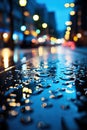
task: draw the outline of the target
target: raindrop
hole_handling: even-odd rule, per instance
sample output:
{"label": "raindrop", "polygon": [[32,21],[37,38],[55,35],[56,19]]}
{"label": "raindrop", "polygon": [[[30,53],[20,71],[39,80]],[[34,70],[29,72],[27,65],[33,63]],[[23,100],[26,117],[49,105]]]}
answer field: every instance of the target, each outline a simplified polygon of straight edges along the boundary
{"label": "raindrop", "polygon": [[53,91],[55,90],[49,90],[50,95],[51,94],[54,94],[58,92],[60,90]]}
{"label": "raindrop", "polygon": [[66,88],[66,93],[74,93],[75,91],[75,89],[73,88]]}
{"label": "raindrop", "polygon": [[60,91],[64,92],[66,89],[67,88],[62,88],[58,91]]}
{"label": "raindrop", "polygon": [[57,99],[63,97],[63,94],[61,93],[56,93],[58,94],[54,94],[50,95],[50,98]]}
{"label": "raindrop", "polygon": [[45,129],[43,130],[50,128],[50,125],[48,123],[41,121],[39,122],[38,123],[38,128],[41,129]]}
{"label": "raindrop", "polygon": [[61,91],[59,92],[63,92],[67,89],[65,88],[58,88],[54,91],[57,92]]}
{"label": "raindrop", "polygon": [[59,83],[59,80],[53,80],[53,83]]}
{"label": "raindrop", "polygon": [[32,94],[34,95],[41,94],[39,93],[43,92],[43,88],[36,88],[34,89]]}
{"label": "raindrop", "polygon": [[47,73],[41,72],[42,73],[35,74],[35,76],[40,77],[46,77],[51,76]]}
{"label": "raindrop", "polygon": [[45,81],[42,81],[41,84],[41,86],[39,87],[43,88],[47,88],[51,87],[51,84],[49,84]]}
{"label": "raindrop", "polygon": [[50,103],[44,102],[41,106],[44,108],[50,108],[54,105],[51,103]]}
{"label": "raindrop", "polygon": [[10,116],[15,117],[18,115],[18,112],[14,110],[11,110],[8,112]]}
{"label": "raindrop", "polygon": [[33,123],[32,122],[32,120],[30,116],[26,116],[25,118],[24,116],[20,119],[21,123],[28,125],[27,124]]}
{"label": "raindrop", "polygon": [[67,71],[63,73],[66,75],[72,75],[74,73],[71,71]]}
{"label": "raindrop", "polygon": [[47,101],[47,98],[43,97],[41,97],[41,100],[42,102]]}
{"label": "raindrop", "polygon": [[21,108],[21,112],[24,113],[28,112],[31,113],[33,112],[33,109],[29,106],[25,106]]}
{"label": "raindrop", "polygon": [[60,79],[67,81],[73,81],[75,78],[71,76],[62,76],[64,77],[60,77]]}
{"label": "raindrop", "polygon": [[70,106],[68,105],[63,105],[60,107],[64,110],[70,109]]}

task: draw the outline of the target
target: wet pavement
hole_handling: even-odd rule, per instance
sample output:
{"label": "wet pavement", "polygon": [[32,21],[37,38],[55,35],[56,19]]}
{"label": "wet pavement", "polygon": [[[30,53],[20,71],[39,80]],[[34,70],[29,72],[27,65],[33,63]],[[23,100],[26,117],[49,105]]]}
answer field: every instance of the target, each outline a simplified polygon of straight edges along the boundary
{"label": "wet pavement", "polygon": [[57,47],[40,47],[36,49],[23,50],[15,49],[14,52],[8,49],[1,50],[0,55],[0,130],[19,130],[17,129],[26,130],[87,130],[87,57],[86,52],[84,53],[77,49],[73,50],[59,46]]}

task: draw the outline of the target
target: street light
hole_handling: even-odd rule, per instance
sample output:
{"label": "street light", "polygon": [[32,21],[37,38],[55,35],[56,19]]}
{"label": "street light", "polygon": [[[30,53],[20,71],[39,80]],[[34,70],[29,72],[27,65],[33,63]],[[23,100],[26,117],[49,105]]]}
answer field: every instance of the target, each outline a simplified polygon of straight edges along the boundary
{"label": "street light", "polygon": [[25,36],[24,32],[26,29],[24,18],[24,8],[27,4],[27,0],[19,0],[19,4],[22,8],[22,20],[23,24],[22,22],[23,26],[22,24],[21,29],[23,32],[23,44],[25,41]]}
{"label": "street light", "polygon": [[19,4],[21,7],[25,7],[27,4],[27,0],[19,0]]}
{"label": "street light", "polygon": [[64,4],[65,8],[69,8],[70,6],[72,8],[76,5],[73,3],[66,3]]}
{"label": "street light", "polygon": [[[35,26],[36,31],[39,26],[39,23],[40,21],[39,20],[40,18],[38,14],[34,14],[33,17],[33,19],[35,23],[34,22]],[[37,37],[40,32],[40,30],[37,31],[31,35],[35,34],[33,35]],[[38,32],[39,32],[39,33],[38,34]],[[38,21],[39,21],[39,22],[38,22]]]}
{"label": "street light", "polygon": [[39,15],[35,14],[34,16],[33,14],[33,19],[34,21],[38,21],[39,19]]}
{"label": "street light", "polygon": [[64,5],[67,9],[69,7],[69,3],[65,3]]}
{"label": "street light", "polygon": [[72,25],[72,21],[67,21],[64,23],[68,26]]}
{"label": "street light", "polygon": [[71,11],[70,14],[72,16],[74,16],[76,12],[75,11]]}
{"label": "street light", "polygon": [[47,26],[47,23],[42,23],[42,28],[47,28],[48,24]]}

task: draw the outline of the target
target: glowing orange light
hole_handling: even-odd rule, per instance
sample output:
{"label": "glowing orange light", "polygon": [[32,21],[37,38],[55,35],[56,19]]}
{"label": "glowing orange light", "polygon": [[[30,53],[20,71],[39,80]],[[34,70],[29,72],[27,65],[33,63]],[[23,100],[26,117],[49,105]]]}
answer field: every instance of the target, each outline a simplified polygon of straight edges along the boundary
{"label": "glowing orange light", "polygon": [[24,13],[24,17],[25,15],[26,17],[30,15],[31,14],[27,11],[25,11]]}

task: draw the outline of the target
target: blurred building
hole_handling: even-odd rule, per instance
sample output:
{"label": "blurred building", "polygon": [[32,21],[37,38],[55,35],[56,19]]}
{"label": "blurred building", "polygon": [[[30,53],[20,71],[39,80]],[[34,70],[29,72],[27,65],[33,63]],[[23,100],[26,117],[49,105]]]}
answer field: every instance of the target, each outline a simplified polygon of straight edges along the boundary
{"label": "blurred building", "polygon": [[[36,29],[39,29],[40,30],[40,34],[38,35],[43,35],[49,33],[47,32],[48,26],[48,11],[45,4],[38,4],[35,12],[37,12],[35,13],[39,16],[39,20],[37,21],[35,21],[35,25]],[[44,23],[47,24],[47,28],[43,28],[43,26],[42,26]]]}
{"label": "blurred building", "polygon": [[[4,41],[4,43],[8,43],[4,45],[11,46],[12,42],[16,43],[15,44],[23,40],[23,32],[21,30],[21,26],[24,24],[25,25],[27,30],[32,29],[34,28],[33,19],[34,18],[32,18],[35,12],[36,5],[36,1],[35,0],[31,1],[33,0],[27,0],[27,5],[25,7],[21,7],[19,4],[19,1],[15,0],[4,0],[2,1],[0,0],[0,41]],[[8,35],[3,35],[5,33]],[[10,43],[11,40],[11,45]]]}
{"label": "blurred building", "polygon": [[[48,12],[47,8],[46,8],[45,4],[39,4],[35,1],[37,0],[27,0],[27,4],[25,6],[21,6],[19,2],[19,0],[0,0],[0,47],[9,47],[14,48],[14,46],[19,44],[31,41],[32,37],[37,37],[38,34],[37,34],[36,30],[39,29],[40,31],[40,35],[48,34],[53,35],[55,35],[56,29],[55,13],[53,12]],[[39,20],[37,21],[34,20],[33,17],[36,14],[38,14],[39,18]]]}
{"label": "blurred building", "polygon": [[55,12],[49,12],[48,15],[48,19],[49,29],[49,33],[51,36],[55,36],[58,37],[58,35],[56,23]]}
{"label": "blurred building", "polygon": [[[45,4],[38,4],[36,11],[36,12],[39,16],[40,18],[38,22],[37,21],[36,25],[41,31],[46,33],[50,35],[51,36],[56,36],[57,37],[58,36],[56,24],[55,12],[49,12],[46,7]],[[44,32],[44,29],[42,27],[43,22],[44,23],[47,23],[47,28],[46,28]]]}

